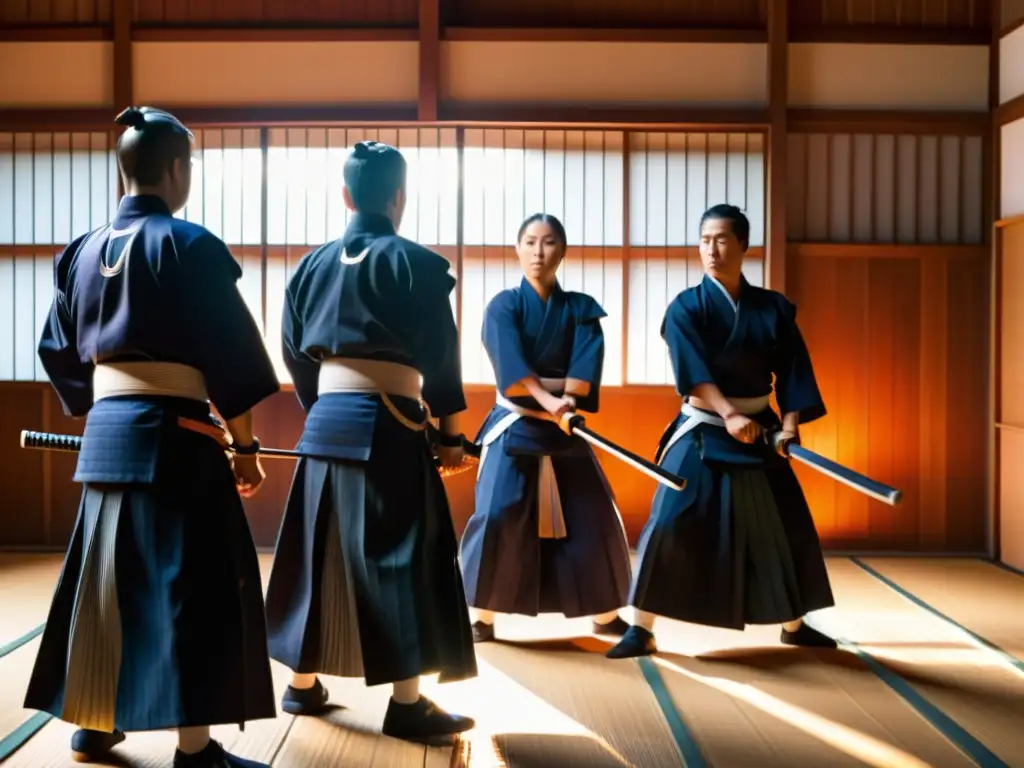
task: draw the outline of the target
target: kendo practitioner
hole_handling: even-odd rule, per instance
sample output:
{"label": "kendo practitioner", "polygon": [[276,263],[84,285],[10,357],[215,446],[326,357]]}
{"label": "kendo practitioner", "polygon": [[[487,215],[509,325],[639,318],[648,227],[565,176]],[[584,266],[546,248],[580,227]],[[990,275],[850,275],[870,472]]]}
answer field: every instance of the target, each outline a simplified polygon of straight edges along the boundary
{"label": "kendo practitioner", "polygon": [[494,612],[519,614],[560,613],[568,617],[593,616],[593,633],[620,636],[630,627],[616,612],[627,602],[631,574],[628,543],[610,486],[589,444],[559,427],[561,416],[579,410],[595,413],[598,409],[604,358],[603,309],[589,294],[562,290],[555,275],[568,249],[562,222],[550,214],[538,213],[527,218],[518,230],[516,250],[524,276],[519,286],[499,292],[486,307],[481,337],[497,379],[497,398],[476,439],[483,446],[475,493],[475,508],[461,540],[461,559],[469,606],[475,607],[474,640],[480,642],[495,638]]}
{"label": "kendo practitioner", "polygon": [[[681,411],[663,435],[656,457],[662,467],[689,480],[683,492],[659,486],[637,548],[638,563],[630,603],[637,609],[634,624],[607,656],[622,659],[655,653],[654,616],[740,630],[747,624],[781,624],[781,642],[788,645],[834,647],[836,642],[802,621],[806,613],[834,605],[823,555],[808,505],[789,462],[768,443],[771,434],[781,429],[781,439],[799,441],[799,426],[826,415],[807,349],[796,322],[796,307],[780,293],[751,286],[742,275],[742,261],[749,244],[749,220],[736,206],[721,204],[702,214],[699,249],[705,274],[700,284],[682,291],[668,307],[660,332],[669,348],[678,393],[686,399]],[[781,419],[769,404],[773,379]]]}
{"label": "kendo practitioner", "polygon": [[[259,331],[236,285],[242,271],[224,243],[203,227],[174,217],[190,196],[193,135],[174,116],[158,109],[131,107],[115,120],[126,128],[117,143],[117,157],[126,193],[112,222],[74,240],[55,260],[55,294],[37,352],[67,415],[87,419],[74,480],[83,484],[81,505],[45,627],[24,705],[80,726],[71,743],[74,760],[98,762],[131,731],[179,730],[173,764],[180,768],[256,767],[262,764],[230,755],[210,735],[210,726],[276,717],[257,557],[240,496],[253,496],[263,481],[250,409],[280,388]],[[226,422],[227,432],[211,414],[211,403]],[[227,456],[228,432],[235,451],[232,461]]]}
{"label": "kendo practitioner", "polygon": [[281,707],[294,715],[313,715],[327,707],[328,693],[317,674],[363,678],[368,686],[391,683],[393,690],[382,728],[384,735],[426,743],[444,743],[475,725],[473,719],[444,712],[419,692],[419,676],[438,673],[442,683],[476,676],[476,659],[446,492],[425,430],[430,416],[439,418],[442,466],[453,467],[462,462],[462,441],[457,415],[466,408],[456,327],[449,298],[455,284],[446,259],[396,234],[406,203],[406,161],[396,148],[369,140],[356,144],[344,166],[344,200],[354,214],[344,235],[303,256],[287,286],[282,325],[283,355],[307,419],[297,449],[311,457],[299,460],[284,513],[266,599],[271,656],[295,672]]}

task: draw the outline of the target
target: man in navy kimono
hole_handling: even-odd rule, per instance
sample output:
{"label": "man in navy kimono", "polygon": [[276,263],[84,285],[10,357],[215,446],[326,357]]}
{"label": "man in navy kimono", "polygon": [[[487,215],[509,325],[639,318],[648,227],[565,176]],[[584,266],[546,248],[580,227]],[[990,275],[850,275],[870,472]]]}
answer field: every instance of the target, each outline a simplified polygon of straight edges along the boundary
{"label": "man in navy kimono", "polygon": [[[740,630],[747,624],[782,624],[781,643],[835,648],[835,642],[802,621],[805,614],[834,604],[818,536],[804,496],[789,462],[770,447],[769,436],[779,430],[782,437],[798,440],[799,426],[826,415],[806,346],[795,321],[796,309],[781,293],[751,286],[742,275],[742,260],[749,243],[750,222],[735,205],[715,205],[702,216],[700,250],[705,276],[700,284],[682,291],[667,309],[661,332],[669,348],[678,393],[685,398],[682,410],[664,434],[657,453],[660,465],[690,481],[682,492],[659,486],[638,547],[638,564],[630,602],[637,609],[635,623],[607,655],[614,659],[655,653],[654,616]],[[769,404],[774,378],[781,421]]]}
{"label": "man in navy kimono", "polygon": [[[178,730],[176,768],[258,768],[261,764],[230,755],[210,737],[209,726],[275,717],[258,560],[239,495],[252,496],[263,481],[250,409],[280,388],[259,331],[235,284],[242,272],[224,243],[200,226],[172,217],[187,202],[191,183],[192,135],[172,114],[147,108],[127,108],[116,121],[126,127],[116,148],[126,192],[113,222],[74,240],[55,261],[55,296],[39,344],[39,357],[68,415],[87,418],[75,478],[85,489],[24,704],[80,726],[71,741],[75,760],[98,762],[131,731]],[[235,449],[233,464],[225,454],[229,434],[211,416],[210,400],[225,420]]]}
{"label": "man in navy kimono", "polygon": [[271,656],[295,672],[281,706],[288,713],[310,715],[322,711],[329,697],[317,674],[364,678],[367,685],[392,684],[392,695],[382,728],[383,734],[412,741],[444,743],[474,726],[473,719],[444,712],[419,693],[419,676],[438,672],[441,683],[476,676],[476,661],[447,496],[426,435],[428,418],[439,417],[442,445],[439,458],[446,467],[462,461],[457,415],[465,409],[457,331],[449,299],[455,282],[446,259],[396,234],[405,205],[406,161],[395,148],[374,142],[357,143],[344,167],[344,198],[354,215],[344,235],[304,256],[288,283],[282,324],[283,352],[300,403],[307,414],[299,449],[318,458],[303,458],[297,465],[281,528],[266,599]]}

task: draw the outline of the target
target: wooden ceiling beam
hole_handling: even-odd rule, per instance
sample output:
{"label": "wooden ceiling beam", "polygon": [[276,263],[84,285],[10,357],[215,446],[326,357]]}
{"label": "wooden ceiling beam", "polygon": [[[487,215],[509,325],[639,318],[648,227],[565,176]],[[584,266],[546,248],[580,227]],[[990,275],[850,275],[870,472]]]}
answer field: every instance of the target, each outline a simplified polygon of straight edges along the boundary
{"label": "wooden ceiling beam", "polygon": [[[442,26],[438,25],[438,40],[446,42],[622,42],[647,43],[768,43],[768,31],[764,28],[501,28]],[[273,27],[248,25],[198,26],[135,24],[133,31],[133,42],[300,42],[419,41],[421,29],[417,27],[303,27],[299,26]],[[848,26],[799,28],[789,31],[789,43],[839,43],[920,45],[988,45],[988,29],[964,29]],[[113,25],[12,25],[0,28],[0,42],[108,41],[114,38]],[[419,0],[428,4],[435,0]]]}
{"label": "wooden ceiling beam", "polygon": [[[770,124],[769,108],[622,107],[458,102],[439,101],[436,121],[419,121],[419,103],[343,106],[290,104],[226,107],[191,105],[162,105],[191,125],[232,126],[357,124],[372,125],[399,124],[481,124],[536,127],[566,127],[579,126],[636,129],[710,131],[767,131]],[[987,135],[991,124],[989,113],[924,111],[805,109],[786,109],[787,133],[893,133],[911,135]],[[112,108],[0,109],[0,131],[69,131],[109,130],[117,110]],[[1002,106],[1017,109],[1015,101]]]}

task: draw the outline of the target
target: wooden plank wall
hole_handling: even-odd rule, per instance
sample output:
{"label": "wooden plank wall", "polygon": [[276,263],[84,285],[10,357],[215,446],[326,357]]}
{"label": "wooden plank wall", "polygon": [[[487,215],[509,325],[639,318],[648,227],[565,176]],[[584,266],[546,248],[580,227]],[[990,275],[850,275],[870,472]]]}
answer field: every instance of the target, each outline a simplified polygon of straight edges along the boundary
{"label": "wooden plank wall", "polygon": [[[606,386],[594,428],[648,455],[679,405],[657,329],[667,301],[699,278],[695,221],[705,206],[725,199],[745,207],[755,227],[747,279],[763,285],[768,218],[766,118],[769,87],[762,74],[767,54],[764,1],[730,0],[708,4],[713,20],[694,3],[674,4],[675,19],[656,21],[654,3],[636,4],[635,27],[684,26],[700,18],[720,29],[689,31],[655,46],[619,31],[529,30],[570,18],[570,4],[468,0],[443,2],[439,76],[433,94],[442,114],[504,115],[510,124],[543,107],[550,118],[565,100],[618,109],[624,102],[697,104],[715,120],[688,126],[675,117],[557,127],[491,125],[347,126],[294,117],[335,102],[364,104],[367,115],[400,108],[417,98],[416,3],[358,3],[321,4],[138,2],[131,44],[135,71],[117,81],[139,100],[214,115],[205,105],[235,105],[228,128],[214,116],[198,128],[201,173],[184,216],[205,224],[229,243],[246,272],[240,287],[277,357],[281,291],[290,269],[310,246],[338,233],[346,220],[338,199],[339,149],[362,137],[394,141],[416,160],[416,200],[406,219],[407,232],[450,258],[461,282],[453,304],[460,320],[472,434],[493,401],[492,377],[477,341],[483,304],[517,276],[509,244],[523,215],[544,208],[564,218],[573,244],[562,281],[594,294],[608,310]],[[786,195],[785,291],[796,303],[831,414],[804,435],[811,448],[904,489],[904,505],[889,509],[798,467],[826,546],[859,551],[977,552],[985,548],[985,417],[989,297],[988,94],[988,3],[981,0],[918,0],[888,4],[845,2],[790,5]],[[0,488],[9,491],[0,524],[0,546],[64,546],[75,517],[74,457],[17,450],[17,431],[24,428],[79,432],[82,426],[65,418],[33,355],[49,293],[48,261],[73,232],[105,220],[116,198],[105,132],[58,133],[23,120],[16,132],[0,135]],[[5,4],[1,22],[47,40],[47,24],[74,31],[81,43],[0,42],[0,62],[53,60],[62,45],[78,77],[98,81],[70,86],[13,85],[0,96],[19,107],[44,109],[54,105],[110,107],[113,91],[105,84],[110,24],[119,0],[56,0],[47,4]],[[268,464],[268,485],[247,507],[258,544],[272,546],[291,475],[288,465]],[[645,521],[654,484],[631,469],[602,458],[633,541]],[[284,391],[257,409],[257,431],[265,445],[293,445],[302,423],[293,394]],[[376,87],[306,67],[302,77],[286,54],[305,33],[304,55],[377,68],[376,55],[394,65]],[[471,475],[447,482],[459,529],[473,508]],[[243,29],[261,21],[338,30],[321,33]],[[591,10],[616,25],[623,6],[608,0]],[[712,84],[697,65],[710,59],[722,63]],[[274,118],[267,102],[295,104],[289,117]],[[170,56],[188,63],[183,72],[166,66]],[[206,71],[213,57],[235,63]],[[267,116],[236,122],[246,109]],[[493,103],[495,93],[509,93],[508,104]],[[220,31],[190,28],[217,23]]]}
{"label": "wooden plank wall", "polygon": [[[890,543],[895,549],[983,549],[985,415],[988,267],[983,241],[982,144],[980,136],[802,134],[789,138],[789,239],[831,244],[794,249],[787,267],[787,291],[799,307],[799,315],[832,416],[807,428],[807,445],[852,467],[904,489],[907,498],[901,508],[887,508],[811,472],[799,470],[814,506],[815,518],[847,546],[857,548],[862,541]],[[956,242],[976,247],[942,247]]]}
{"label": "wooden plank wall", "polygon": [[993,437],[994,463],[992,480],[998,519],[994,542],[1000,559],[1013,567],[1024,570],[1024,491],[1016,480],[1024,461],[1024,311],[1020,297],[1024,284],[1024,3],[1004,1],[1001,32],[998,43],[999,79],[996,91],[999,108],[995,131],[999,161],[995,190],[997,200],[996,257],[996,303],[992,328],[995,350],[993,371],[995,404],[991,416],[995,430]]}

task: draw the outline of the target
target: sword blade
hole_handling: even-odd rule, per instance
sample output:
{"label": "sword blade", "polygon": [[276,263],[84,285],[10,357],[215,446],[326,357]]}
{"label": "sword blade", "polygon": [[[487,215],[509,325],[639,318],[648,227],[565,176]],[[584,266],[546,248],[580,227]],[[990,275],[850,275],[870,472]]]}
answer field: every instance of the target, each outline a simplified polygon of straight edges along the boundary
{"label": "sword blade", "polygon": [[651,477],[661,484],[678,491],[685,490],[687,480],[676,475],[601,436],[583,424],[582,417],[574,417],[570,423],[573,433],[595,446],[607,452]]}
{"label": "sword blade", "polygon": [[802,446],[791,443],[785,447],[785,451],[788,456],[839,482],[883,503],[894,507],[901,502],[902,492],[895,488],[879,482],[864,475],[828,459]]}

